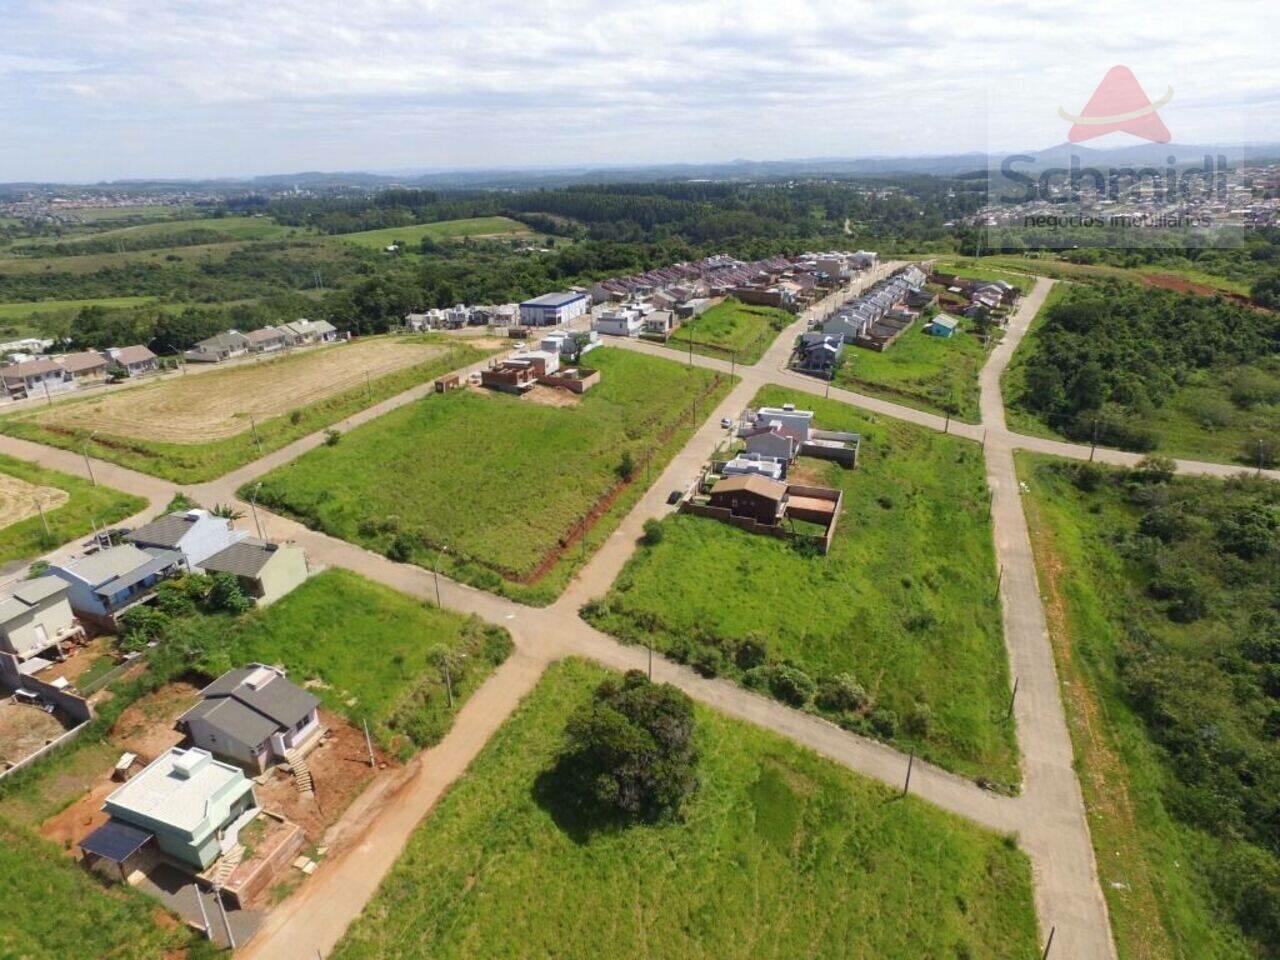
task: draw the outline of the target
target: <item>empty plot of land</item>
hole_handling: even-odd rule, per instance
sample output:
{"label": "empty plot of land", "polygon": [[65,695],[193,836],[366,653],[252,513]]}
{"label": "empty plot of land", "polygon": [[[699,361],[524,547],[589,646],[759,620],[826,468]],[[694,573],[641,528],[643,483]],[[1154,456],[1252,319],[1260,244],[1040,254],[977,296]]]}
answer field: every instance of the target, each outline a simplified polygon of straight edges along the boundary
{"label": "empty plot of land", "polygon": [[181,443],[198,443],[231,437],[250,428],[250,416],[264,420],[356,387],[361,383],[424,362],[444,352],[441,346],[393,339],[358,342],[234,366],[221,371],[172,379],[87,402],[68,404],[39,413],[34,419],[45,425],[96,431],[114,435]]}
{"label": "empty plot of land", "polygon": [[504,216],[489,216],[418,224],[338,235],[336,239],[366,247],[382,248],[394,244],[418,245],[425,237],[441,240],[465,237],[531,236],[533,232],[524,224]]}
{"label": "empty plot of land", "polygon": [[36,485],[5,473],[0,473],[0,529],[36,515],[42,506],[46,511],[56,508],[69,501],[69,494],[64,490],[53,487]]}

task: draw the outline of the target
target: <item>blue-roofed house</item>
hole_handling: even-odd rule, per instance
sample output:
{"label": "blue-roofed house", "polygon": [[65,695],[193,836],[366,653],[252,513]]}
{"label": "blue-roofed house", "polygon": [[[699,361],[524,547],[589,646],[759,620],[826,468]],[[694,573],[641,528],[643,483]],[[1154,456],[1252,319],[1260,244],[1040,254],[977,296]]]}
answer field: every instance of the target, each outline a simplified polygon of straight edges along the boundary
{"label": "blue-roofed house", "polygon": [[954,333],[958,325],[958,319],[943,313],[939,313],[932,318],[924,328],[926,334],[942,338],[950,338]]}
{"label": "blue-roofed house", "polygon": [[113,630],[117,628],[116,618],[130,607],[147,598],[155,584],[187,568],[182,551],[171,549],[144,549],[127,542],[71,561],[51,564],[48,574],[69,583],[68,600],[73,611],[81,618]]}

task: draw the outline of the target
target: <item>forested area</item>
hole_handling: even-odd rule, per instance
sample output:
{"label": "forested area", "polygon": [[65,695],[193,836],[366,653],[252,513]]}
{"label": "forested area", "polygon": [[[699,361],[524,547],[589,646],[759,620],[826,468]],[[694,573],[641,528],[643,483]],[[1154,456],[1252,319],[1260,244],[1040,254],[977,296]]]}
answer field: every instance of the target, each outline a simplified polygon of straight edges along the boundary
{"label": "forested area", "polygon": [[[1115,281],[1093,285],[1073,284],[1060,301],[1047,307],[1042,324],[1035,332],[1026,366],[1025,391],[1017,401],[1066,436],[1143,451],[1157,448],[1161,437],[1141,423],[1145,416],[1168,402],[1194,376],[1206,370],[1227,387],[1231,403],[1245,410],[1280,402],[1280,379],[1265,362],[1280,353],[1280,315],[1217,297],[1184,294]],[[1202,415],[1209,418],[1216,414],[1207,408]]]}
{"label": "forested area", "polygon": [[1079,657],[1092,665],[1096,696],[1121,698],[1126,710],[1105,709],[1106,723],[1123,730],[1130,710],[1138,716],[1162,772],[1157,778],[1142,774],[1145,753],[1124,732],[1116,735],[1131,765],[1129,790],[1157,790],[1164,808],[1177,822],[1193,831],[1194,860],[1185,866],[1207,883],[1219,910],[1261,947],[1258,956],[1280,957],[1280,487],[1268,479],[1173,478],[1172,466],[1156,459],[1133,471],[1108,471],[1089,464],[1047,463],[1036,473],[1036,496],[1048,496],[1058,526],[1057,545],[1090,556],[1089,563],[1072,553],[1063,586],[1078,633]]}

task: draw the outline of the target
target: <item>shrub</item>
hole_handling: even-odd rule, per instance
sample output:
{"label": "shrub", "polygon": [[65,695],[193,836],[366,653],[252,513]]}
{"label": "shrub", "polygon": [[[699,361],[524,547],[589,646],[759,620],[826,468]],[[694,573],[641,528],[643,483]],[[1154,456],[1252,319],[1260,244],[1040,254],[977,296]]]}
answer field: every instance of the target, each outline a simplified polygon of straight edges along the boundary
{"label": "shrub", "polygon": [[678,815],[683,803],[698,787],[693,705],[688,696],[669,684],[652,684],[641,671],[629,671],[619,682],[611,678],[604,681],[595,692],[592,701],[575,712],[566,726],[566,743],[558,769],[567,775],[573,796],[580,804],[632,818],[654,821]]}
{"label": "shrub", "polygon": [[896,735],[898,727],[898,718],[896,712],[884,707],[876,707],[870,714],[868,718],[871,726],[875,733],[884,738],[889,739]]}
{"label": "shrub", "polygon": [[324,445],[330,447],[336,446],[341,441],[341,434],[337,429],[330,428],[325,430],[324,435]]}
{"label": "shrub", "polygon": [[629,450],[624,450],[620,458],[616,471],[619,478],[625,482],[631,480],[634,475],[636,467],[633,456]]}
{"label": "shrub", "polygon": [[740,669],[747,671],[765,664],[768,658],[768,649],[766,641],[758,633],[748,633],[740,642],[735,652],[735,662]]}
{"label": "shrub", "polygon": [[643,529],[642,542],[648,546],[655,546],[661,543],[665,535],[665,529],[662,523],[655,518],[648,518],[643,525]]}
{"label": "shrub", "polygon": [[926,737],[929,733],[932,725],[933,715],[931,707],[925,702],[917,702],[907,716],[903,726],[907,733],[913,736],[921,738]]}
{"label": "shrub", "polygon": [[1100,487],[1104,478],[1104,471],[1097,465],[1090,463],[1082,463],[1075,466],[1071,472],[1071,480],[1074,486],[1083,492],[1094,492]]}
{"label": "shrub", "polygon": [[406,563],[410,561],[414,555],[415,543],[414,538],[403,532],[396,534],[387,547],[385,553],[388,558],[395,562]]}
{"label": "shrub", "polygon": [[296,409],[289,414],[289,420],[290,424],[296,426],[301,423],[303,415],[301,410]]}
{"label": "shrub", "polygon": [[770,689],[774,696],[786,703],[797,707],[804,706],[814,694],[815,688],[814,681],[803,671],[793,666],[782,665],[775,668],[770,679]]}
{"label": "shrub", "polygon": [[705,677],[716,677],[722,673],[726,665],[725,658],[720,649],[714,646],[705,645],[697,647],[689,661],[690,665],[701,675]]}
{"label": "shrub", "polygon": [[1174,477],[1176,470],[1176,463],[1171,458],[1155,455],[1149,455],[1142,458],[1132,471],[1133,476],[1141,482],[1150,484],[1159,483],[1168,483]]}
{"label": "shrub", "polygon": [[122,628],[121,643],[126,650],[135,651],[160,638],[171,621],[170,617],[155,606],[140,604],[129,609],[120,618]]}
{"label": "shrub", "polygon": [[236,577],[229,573],[217,573],[212,576],[212,581],[208,596],[208,603],[212,611],[239,614],[246,612],[253,606],[253,602],[243,591]]}
{"label": "shrub", "polygon": [[818,683],[815,698],[816,703],[821,709],[839,712],[860,710],[867,703],[867,694],[851,673],[841,673],[834,676],[821,679]]}

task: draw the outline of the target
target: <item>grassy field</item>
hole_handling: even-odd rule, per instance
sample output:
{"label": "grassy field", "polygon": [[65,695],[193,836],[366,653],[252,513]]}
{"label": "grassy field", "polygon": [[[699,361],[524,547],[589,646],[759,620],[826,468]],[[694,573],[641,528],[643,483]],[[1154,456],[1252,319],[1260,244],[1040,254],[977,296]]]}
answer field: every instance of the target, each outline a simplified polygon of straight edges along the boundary
{"label": "grassy field", "polygon": [[[1232,695],[1248,674],[1230,648],[1251,614],[1263,606],[1237,597],[1224,600],[1240,613],[1235,624],[1227,608],[1190,624],[1175,623],[1164,614],[1148,586],[1147,559],[1165,548],[1144,546],[1140,557],[1124,549],[1126,532],[1136,527],[1145,507],[1124,487],[1105,483],[1093,493],[1077,488],[1063,462],[1039,455],[1018,454],[1019,476],[1030,489],[1024,500],[1052,640],[1100,874],[1122,960],[1189,960],[1276,957],[1275,946],[1248,945],[1214,897],[1210,878],[1229,846],[1183,822],[1169,792],[1179,781],[1166,751],[1156,743],[1126,690],[1125,664],[1150,664],[1154,696],[1168,696],[1167,689],[1182,688],[1190,699]],[[1194,709],[1189,722],[1200,730],[1206,759],[1241,749],[1234,723],[1248,723],[1251,710],[1228,706],[1229,724],[1209,710]],[[1181,680],[1160,651],[1167,643],[1184,650],[1188,656],[1221,664],[1216,668],[1195,667]],[[1211,511],[1226,489],[1220,481],[1198,480],[1203,505]],[[1241,798],[1221,791],[1210,801],[1211,818],[1237,809]],[[1160,727],[1180,727],[1183,720],[1171,711]],[[1224,576],[1240,580],[1238,567]],[[1147,651],[1134,651],[1138,638]]]}
{"label": "grassy field", "polygon": [[362,340],[351,344],[300,352],[263,362],[242,364],[65,402],[49,409],[37,408],[0,419],[0,432],[80,452],[86,445],[91,455],[177,482],[200,482],[214,478],[389,397],[482,359],[487,352],[451,339],[430,336]]}
{"label": "grassy field", "polygon": [[586,832],[563,809],[549,772],[562,741],[564,722],[605,674],[576,660],[554,666],[417,831],[373,900],[336,949],[335,959],[492,957],[629,958],[873,957],[884,960],[930,957],[1034,958],[1038,956],[1028,863],[1012,844],[912,799],[891,803],[891,793],[772,734],[697,708],[700,788],[681,822]]}
{"label": "grassy field", "polygon": [[795,316],[787,311],[775,308],[744,304],[730,297],[679,327],[667,342],[667,346],[687,351],[692,337],[693,352],[723,359],[736,356],[737,362],[749,365],[757,362],[779,333],[796,320]]}
{"label": "grassy field", "polygon": [[426,236],[438,241],[465,237],[518,236],[532,236],[533,232],[524,224],[503,216],[482,217],[445,221],[335,235],[335,239],[365,247],[380,250],[394,243],[399,243],[411,253]]}
{"label": "grassy field", "polygon": [[265,217],[227,216],[229,217],[170,220],[126,226],[67,237],[42,237],[20,244],[44,255],[56,251],[60,255],[75,255],[78,248],[89,246],[100,252],[103,244],[118,244],[123,248],[163,249],[172,241],[179,246],[195,235],[206,235],[205,243],[275,239],[286,235],[291,228],[284,227]]}
{"label": "grassy field", "polygon": [[141,297],[126,296],[122,297],[76,300],[59,300],[24,302],[16,302],[0,304],[0,323],[17,320],[23,320],[47,314],[74,312],[87,307],[98,306],[109,309],[140,306],[154,301],[154,297]]}
{"label": "grassy field", "polygon": [[1248,296],[1250,291],[1249,283],[1189,267],[1155,264],[1129,268],[1100,264],[1079,264],[1051,257],[1026,257],[1007,255],[997,255],[982,258],[982,264],[996,270],[1019,271],[1066,280],[1119,279],[1135,282],[1155,282],[1158,286],[1163,278],[1175,278],[1219,292],[1236,296]]}
{"label": "grassy field", "polygon": [[313,690],[329,708],[358,722],[368,718],[372,733],[384,746],[403,753],[407,747],[433,744],[451,726],[453,715],[439,670],[429,662],[429,651],[442,644],[467,656],[452,678],[456,710],[508,654],[504,630],[475,623],[458,614],[430,606],[345,570],[333,569],[317,575],[270,607],[247,618],[227,635],[228,666],[253,661],[285,664],[295,682],[318,681]]}
{"label": "grassy field", "polygon": [[[1010,689],[996,590],[996,574],[981,453],[975,444],[897,421],[871,419],[842,404],[804,396],[820,428],[860,432],[863,437],[859,466],[852,470],[802,457],[797,466],[804,480],[842,488],[845,502],[829,556],[810,556],[785,541],[750,534],[710,519],[678,514],[664,521],[665,536],[659,544],[639,548],[604,601],[584,610],[589,621],[628,642],[649,642],[705,668],[707,661],[727,675],[744,679],[741,645],[750,639],[766,648],[769,662],[795,665],[816,680],[850,672],[867,693],[867,702],[857,712],[826,711],[831,718],[862,732],[893,741],[951,769],[1010,787],[1020,781],[1013,727],[1004,720]],[[780,387],[768,387],[755,401],[775,405],[799,399]]]}
{"label": "grassy field", "polygon": [[[549,602],[643,492],[646,474],[655,475],[729,388],[728,378],[659,358],[608,348],[590,353],[591,366],[601,370],[603,380],[572,406],[550,406],[504,394],[457,391],[405,406],[345,435],[337,446],[317,449],[264,477],[259,501],[328,533],[430,568],[439,563],[448,574],[480,587],[539,603]],[[621,469],[624,450],[634,466],[633,482],[622,483]],[[590,529],[584,541],[575,536],[586,520]]]}
{"label": "grassy field", "polygon": [[247,244],[243,241],[226,241],[167,248],[118,252],[91,253],[54,257],[0,257],[0,274],[66,274],[81,275],[93,273],[103,269],[124,267],[136,264],[163,266],[178,262],[198,264],[220,262]]}
{"label": "grassy field", "polygon": [[[0,956],[22,960],[152,960],[159,957],[209,958],[216,952],[147,897],[124,885],[105,886],[54,846],[0,821],[0,880],[5,890],[5,908],[0,913]],[[166,923],[157,923],[157,916],[166,916]]]}
{"label": "grassy field", "polygon": [[1023,296],[1030,291],[1035,280],[1024,271],[1013,269],[993,269],[986,258],[980,260],[972,258],[951,258],[937,260],[934,265],[934,269],[942,273],[947,273],[966,278],[992,282],[1003,281],[1017,288]]}
{"label": "grassy field", "polygon": [[883,353],[851,347],[845,349],[845,362],[837,374],[835,384],[857,391],[939,414],[950,411],[953,417],[971,423],[979,421],[979,373],[988,353],[974,330],[971,320],[960,318],[960,323],[952,337],[944,339],[925,334],[923,320],[919,320],[891,347]]}
{"label": "grassy field", "polygon": [[20,509],[21,505],[3,504],[4,512],[11,516],[25,517],[0,528],[0,566],[28,560],[47,550],[91,533],[95,523],[100,527],[109,526],[143,509],[147,505],[145,500],[56,471],[46,469],[6,455],[0,455],[0,474],[37,488],[53,488],[66,494],[65,502],[44,512],[50,533],[45,534],[44,525],[34,507]]}

